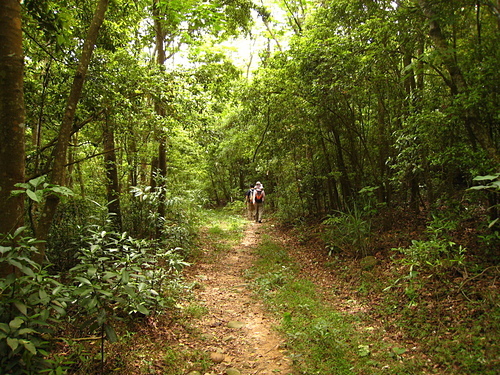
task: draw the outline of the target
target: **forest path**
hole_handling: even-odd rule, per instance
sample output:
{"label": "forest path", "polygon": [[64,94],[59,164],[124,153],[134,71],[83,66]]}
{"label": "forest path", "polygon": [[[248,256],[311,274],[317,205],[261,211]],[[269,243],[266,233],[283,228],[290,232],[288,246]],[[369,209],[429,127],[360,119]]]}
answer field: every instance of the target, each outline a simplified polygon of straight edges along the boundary
{"label": "forest path", "polygon": [[[282,340],[273,328],[277,323],[265,309],[261,301],[256,298],[244,275],[251,267],[256,256],[255,250],[260,240],[260,235],[264,225],[251,222],[246,225],[243,238],[239,244],[218,253],[216,257],[208,251],[192,266],[186,276],[189,281],[195,282],[200,286],[194,290],[197,304],[204,306],[208,312],[200,319],[192,322],[197,332],[205,342],[185,343],[194,348],[208,352],[215,364],[207,374],[249,375],[254,374],[265,375],[278,374],[285,375],[292,374],[289,360],[281,349]],[[198,374],[195,370],[191,374]]]}

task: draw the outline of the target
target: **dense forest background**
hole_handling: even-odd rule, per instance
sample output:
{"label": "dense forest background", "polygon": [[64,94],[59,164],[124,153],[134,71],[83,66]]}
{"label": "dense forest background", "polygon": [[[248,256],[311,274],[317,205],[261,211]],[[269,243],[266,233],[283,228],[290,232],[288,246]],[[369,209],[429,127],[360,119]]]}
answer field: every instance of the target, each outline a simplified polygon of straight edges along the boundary
{"label": "dense forest background", "polygon": [[271,2],[243,0],[200,1],[164,0],[3,0],[0,4],[0,222],[1,244],[0,363],[6,373],[47,366],[48,336],[64,316],[87,316],[91,331],[99,331],[114,340],[113,319],[121,314],[148,314],[170,303],[177,278],[193,246],[200,208],[225,206],[237,211],[243,209],[243,193],[250,183],[262,180],[267,194],[267,210],[281,223],[305,230],[307,223],[315,223],[329,255],[374,256],[380,249],[377,238],[407,222],[418,232],[397,243],[410,265],[435,272],[437,268],[463,269],[466,256],[471,258],[478,274],[497,264],[500,240],[498,215],[500,184],[500,2],[496,0],[278,0]]}

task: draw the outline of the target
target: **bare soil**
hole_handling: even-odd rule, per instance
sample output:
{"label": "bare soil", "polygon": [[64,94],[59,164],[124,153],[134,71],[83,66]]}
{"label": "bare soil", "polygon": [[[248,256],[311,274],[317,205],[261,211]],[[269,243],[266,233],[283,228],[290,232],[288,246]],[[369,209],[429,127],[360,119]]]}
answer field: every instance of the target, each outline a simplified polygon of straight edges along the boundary
{"label": "bare soil", "polygon": [[256,374],[263,375],[280,374],[284,375],[292,374],[290,363],[282,348],[283,340],[274,328],[278,324],[253,293],[244,274],[252,265],[255,257],[254,251],[260,240],[261,224],[251,222],[247,225],[241,243],[227,251],[221,252],[215,258],[208,250],[186,274],[186,280],[199,283],[199,288],[195,288],[195,298],[198,304],[203,305],[208,311],[201,319],[191,322],[205,342],[191,343],[197,349],[209,352],[211,359],[216,363],[208,374]]}

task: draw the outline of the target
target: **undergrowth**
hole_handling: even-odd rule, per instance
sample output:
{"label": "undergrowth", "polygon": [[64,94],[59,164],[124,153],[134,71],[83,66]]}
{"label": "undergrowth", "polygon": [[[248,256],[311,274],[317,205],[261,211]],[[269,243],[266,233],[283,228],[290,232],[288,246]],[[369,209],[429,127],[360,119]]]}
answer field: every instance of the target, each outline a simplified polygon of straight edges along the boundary
{"label": "undergrowth", "polygon": [[[269,292],[271,306],[282,315],[284,323],[292,316],[286,309],[295,297],[292,293],[284,306],[278,297],[289,283],[297,283],[300,276],[315,282],[315,275],[298,273],[294,264],[305,258],[318,264],[318,269],[327,268],[331,276],[332,309],[341,307],[343,311],[349,311],[349,320],[353,327],[353,333],[345,355],[352,364],[352,371],[357,374],[449,374],[457,375],[480,374],[491,375],[500,373],[499,341],[500,325],[500,307],[497,281],[500,269],[494,262],[486,262],[474,240],[474,222],[467,218],[433,214],[425,225],[415,231],[414,220],[392,231],[381,232],[379,239],[371,257],[361,257],[355,252],[339,248],[338,252],[331,251],[327,227],[324,243],[314,242],[314,237],[305,243],[300,235],[293,241],[287,241],[287,252],[282,247],[267,260],[276,267],[273,271],[262,269],[263,275],[256,278],[258,287]],[[300,228],[302,232],[313,233],[317,226],[309,227],[305,224]],[[368,269],[364,264],[366,258],[373,258],[374,264]],[[307,303],[308,311],[312,317],[319,316],[310,310],[314,303]],[[294,263],[287,258],[287,253],[293,254]],[[310,296],[318,295],[311,289]],[[279,253],[279,263],[274,260]],[[314,321],[311,317],[311,328]],[[402,236],[408,230],[408,235]]]}

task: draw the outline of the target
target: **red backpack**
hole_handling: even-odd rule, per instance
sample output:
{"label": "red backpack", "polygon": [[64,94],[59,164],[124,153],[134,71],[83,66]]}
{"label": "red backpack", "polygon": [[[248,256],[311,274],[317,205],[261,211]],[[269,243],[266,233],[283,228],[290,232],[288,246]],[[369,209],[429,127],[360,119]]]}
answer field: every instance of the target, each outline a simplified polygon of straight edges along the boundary
{"label": "red backpack", "polygon": [[264,195],[262,190],[258,190],[257,192],[256,190],[255,197],[255,202],[258,203],[262,203],[262,200]]}

